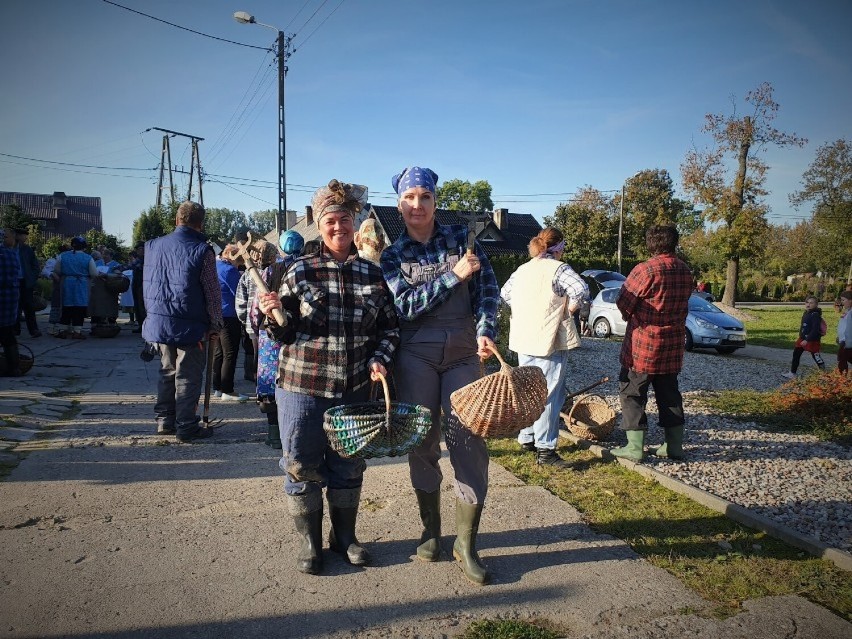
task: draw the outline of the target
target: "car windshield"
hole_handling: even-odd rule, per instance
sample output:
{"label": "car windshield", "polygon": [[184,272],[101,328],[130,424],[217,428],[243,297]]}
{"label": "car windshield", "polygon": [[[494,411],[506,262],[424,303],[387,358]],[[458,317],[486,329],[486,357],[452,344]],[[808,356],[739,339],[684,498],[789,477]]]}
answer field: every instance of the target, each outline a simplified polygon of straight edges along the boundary
{"label": "car windshield", "polygon": [[616,281],[625,281],[626,277],[616,272],[606,272],[596,275],[595,278],[599,281],[603,282]]}
{"label": "car windshield", "polygon": [[696,295],[692,295],[689,299],[688,311],[692,312],[719,313],[724,312],[711,303]]}

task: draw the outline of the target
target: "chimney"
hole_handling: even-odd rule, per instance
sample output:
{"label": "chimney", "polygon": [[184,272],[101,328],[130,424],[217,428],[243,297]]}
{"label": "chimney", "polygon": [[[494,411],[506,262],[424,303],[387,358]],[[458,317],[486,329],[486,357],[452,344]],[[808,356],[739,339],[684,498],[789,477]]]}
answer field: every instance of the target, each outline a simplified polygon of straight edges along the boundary
{"label": "chimney", "polygon": [[509,213],[509,209],[505,208],[499,208],[494,211],[493,217],[495,225],[497,226],[499,230],[503,231],[507,230],[509,225],[508,222]]}
{"label": "chimney", "polygon": [[312,207],[309,205],[305,205],[305,214],[306,224],[309,228],[314,224]]}
{"label": "chimney", "polygon": [[285,216],[286,228],[289,229],[293,228],[295,225],[297,220],[296,211],[292,210],[286,210]]}
{"label": "chimney", "polygon": [[52,198],[52,208],[57,209],[63,209],[67,208],[67,198],[65,192],[54,192]]}

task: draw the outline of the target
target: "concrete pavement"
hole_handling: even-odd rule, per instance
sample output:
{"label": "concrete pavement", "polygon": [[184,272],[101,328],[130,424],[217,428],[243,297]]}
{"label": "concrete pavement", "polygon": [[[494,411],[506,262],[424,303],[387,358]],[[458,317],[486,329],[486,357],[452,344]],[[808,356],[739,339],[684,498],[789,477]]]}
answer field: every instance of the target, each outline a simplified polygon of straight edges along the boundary
{"label": "concrete pavement", "polygon": [[[36,368],[25,378],[0,378],[0,436],[4,450],[0,457],[12,469],[0,489],[0,634],[10,637],[335,637],[452,637],[462,633],[471,621],[484,618],[545,619],[569,637],[850,637],[852,625],[799,597],[768,598],[748,603],[741,614],[725,620],[705,618],[706,603],[670,575],[640,559],[623,541],[591,531],[576,510],[542,488],[526,485],[492,462],[489,500],[483,514],[479,547],[495,583],[481,588],[468,583],[452,559],[428,565],[412,559],[420,525],[404,459],[372,460],[366,473],[358,532],[375,559],[372,567],[354,568],[326,550],[326,574],[314,578],[292,569],[297,540],[283,500],[276,452],[264,445],[265,419],[253,404],[214,403],[213,416],[227,422],[211,441],[187,445],[153,434],[152,406],[158,367],[140,361],[141,340],[126,329],[114,340],[62,341],[47,336],[26,342],[36,353]],[[452,469],[444,458],[444,549],[450,549],[454,532]],[[250,392],[250,383],[240,380],[237,391]]]}

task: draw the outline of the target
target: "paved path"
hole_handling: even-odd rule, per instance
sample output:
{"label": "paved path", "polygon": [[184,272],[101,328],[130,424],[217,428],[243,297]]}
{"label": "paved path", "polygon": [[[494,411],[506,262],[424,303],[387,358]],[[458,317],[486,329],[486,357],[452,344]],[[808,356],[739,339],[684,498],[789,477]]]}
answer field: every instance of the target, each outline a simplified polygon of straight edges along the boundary
{"label": "paved path", "polygon": [[[215,415],[228,421],[212,440],[186,446],[153,434],[152,396],[156,383],[156,365],[141,363],[139,338],[126,330],[116,339],[65,342],[47,337],[26,341],[38,355],[35,369],[25,378],[0,378],[1,460],[14,468],[0,488],[0,634],[10,637],[367,637],[452,637],[462,633],[472,620],[484,618],[545,619],[563,630],[566,637],[712,637],[772,638],[786,636],[845,639],[852,636],[851,624],[799,597],[768,598],[748,603],[738,616],[720,621],[697,614],[707,605],[672,576],[640,559],[623,541],[590,530],[575,509],[539,487],[525,485],[495,463],[491,465],[491,490],[481,523],[480,552],[495,578],[486,588],[470,585],[452,560],[427,565],[411,558],[420,530],[405,463],[397,459],[369,463],[358,532],[375,558],[374,566],[357,570],[327,551],[327,573],[319,577],[303,575],[291,568],[297,541],[282,499],[277,454],[263,444],[266,423],[254,405],[215,404]],[[445,550],[452,543],[453,501],[449,480],[444,487]],[[453,474],[445,458],[442,462],[447,479]],[[249,392],[249,383],[240,381],[238,391]]]}

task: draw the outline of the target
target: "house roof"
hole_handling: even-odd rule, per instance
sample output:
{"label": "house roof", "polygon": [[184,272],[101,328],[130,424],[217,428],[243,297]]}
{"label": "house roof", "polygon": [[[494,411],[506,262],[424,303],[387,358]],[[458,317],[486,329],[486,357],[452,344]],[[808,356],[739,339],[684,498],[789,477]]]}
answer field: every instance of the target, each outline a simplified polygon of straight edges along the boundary
{"label": "house roof", "polygon": [[[531,239],[540,232],[542,228],[538,221],[530,214],[509,213],[507,229],[500,230],[492,220],[484,220],[476,223],[477,240],[488,256],[511,255],[528,255],[527,247]],[[396,207],[386,206],[372,206],[371,209],[387,235],[389,243],[393,243],[403,232],[404,224],[400,214]],[[459,224],[467,225],[469,220],[462,215],[482,216],[482,213],[452,211],[438,208],[435,215],[438,222],[443,225]]]}
{"label": "house roof", "polygon": [[0,192],[0,206],[17,205],[24,212],[40,222],[45,237],[69,237],[84,234],[92,228],[102,230],[101,198],[97,197],[81,196],[67,196],[61,192],[50,194],[41,194],[10,192]]}

